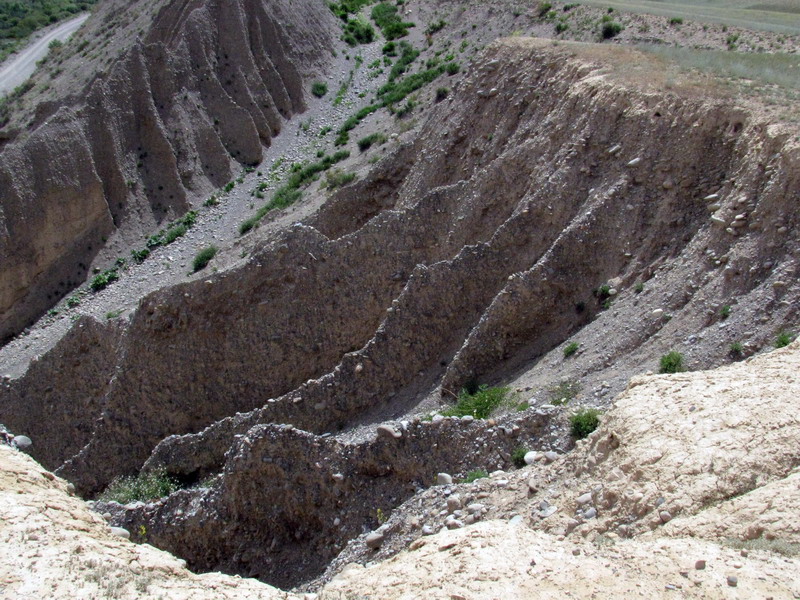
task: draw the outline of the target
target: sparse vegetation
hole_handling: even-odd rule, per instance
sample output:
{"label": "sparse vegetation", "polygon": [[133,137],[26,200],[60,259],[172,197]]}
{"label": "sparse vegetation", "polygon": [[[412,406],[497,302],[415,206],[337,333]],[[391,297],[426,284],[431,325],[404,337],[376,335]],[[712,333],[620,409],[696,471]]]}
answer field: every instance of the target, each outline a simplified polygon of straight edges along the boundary
{"label": "sparse vegetation", "polygon": [[737,359],[743,357],[744,348],[741,342],[732,342],[729,348],[729,354],[732,358]]}
{"label": "sparse vegetation", "polygon": [[377,132],[361,138],[358,142],[359,151],[363,152],[369,149],[373,145],[380,145],[386,142],[387,138],[383,133]]}
{"label": "sparse vegetation", "polygon": [[123,504],[140,501],[145,503],[168,495],[179,489],[178,484],[163,471],[159,470],[149,473],[141,473],[134,477],[123,477],[115,479],[104,492],[99,496],[102,501],[113,501]]}
{"label": "sparse vegetation", "polygon": [[794,335],[790,332],[783,331],[778,334],[774,343],[775,348],[782,348],[788,346],[794,339]]}
{"label": "sparse vegetation", "polygon": [[211,245],[200,250],[193,260],[193,271],[196,272],[205,268],[218,252],[218,247]]}
{"label": "sparse vegetation", "polygon": [[683,24],[683,19],[679,17],[674,17],[669,19],[668,23],[672,26],[678,26]]}
{"label": "sparse vegetation", "polygon": [[189,211],[182,217],[174,222],[170,223],[168,227],[151,236],[147,240],[146,245],[148,249],[169,245],[177,239],[185,234],[195,223],[197,219],[197,211]]}
{"label": "sparse vegetation", "polygon": [[447,22],[442,19],[433,22],[429,24],[425,31],[426,35],[432,35],[436,33],[442,29],[447,25]]}
{"label": "sparse vegetation", "polygon": [[260,208],[253,217],[249,218],[240,224],[239,233],[243,235],[253,229],[267,213],[273,210],[285,208],[293,204],[302,197],[301,187],[306,185],[319,176],[320,173],[328,170],[335,164],[349,157],[350,153],[344,150],[324,157],[320,161],[307,165],[297,164],[292,167],[292,173],[285,184],[277,189],[268,203]]}
{"label": "sparse vegetation", "polygon": [[607,21],[602,23],[601,28],[601,37],[605,40],[610,39],[620,34],[623,28],[621,24],[611,21]]}
{"label": "sparse vegetation", "polygon": [[350,173],[344,172],[338,169],[334,169],[328,172],[324,184],[328,189],[332,190],[338,187],[341,187],[353,182],[357,178],[356,173]]}
{"label": "sparse vegetation", "polygon": [[328,87],[326,83],[317,81],[313,83],[311,89],[312,93],[315,97],[320,98],[324,97],[327,93]]}
{"label": "sparse vegetation", "polygon": [[438,103],[446,99],[450,92],[449,88],[445,87],[439,87],[436,91],[435,101]]}
{"label": "sparse vegetation", "polygon": [[477,390],[471,393],[465,388],[459,393],[456,405],[442,412],[442,416],[456,416],[461,417],[470,415],[476,418],[485,419],[489,417],[495,410],[503,404],[508,402],[510,398],[510,389],[506,387],[489,387],[485,385],[480,385]]}
{"label": "sparse vegetation", "polygon": [[583,439],[596,430],[600,422],[600,411],[592,408],[580,410],[570,417],[570,427],[571,435],[576,439]]}
{"label": "sparse vegetation", "polygon": [[565,405],[576,398],[581,389],[580,383],[574,379],[568,379],[560,382],[549,390],[549,397],[550,403],[556,406]]}
{"label": "sparse vegetation", "polygon": [[730,316],[731,312],[731,308],[729,305],[725,305],[721,308],[720,312],[720,316],[722,320],[726,319]]}
{"label": "sparse vegetation", "polygon": [[511,461],[514,466],[518,468],[523,468],[526,464],[524,458],[528,451],[525,447],[517,447],[513,452],[511,456]]}
{"label": "sparse vegetation", "polygon": [[638,282],[635,284],[634,291],[637,295],[638,294],[642,293],[644,290],[644,283],[642,282]]}
{"label": "sparse vegetation", "polygon": [[468,472],[464,478],[463,477],[462,483],[471,483],[479,479],[484,478],[488,478],[489,474],[485,469],[478,469]]}
{"label": "sparse vegetation", "polygon": [[388,40],[393,40],[407,36],[409,27],[414,27],[414,23],[407,22],[403,22],[398,14],[398,10],[396,6],[387,2],[382,2],[373,7],[370,15],[380,29],[384,37]]}
{"label": "sparse vegetation", "polygon": [[579,348],[579,344],[576,342],[571,342],[564,348],[563,352],[564,358],[568,358],[572,356],[576,353]]}
{"label": "sparse vegetation", "polygon": [[75,295],[68,297],[66,303],[69,308],[73,308],[79,305],[80,305],[81,301],[80,297],[76,295]]}
{"label": "sparse vegetation", "polygon": [[681,372],[685,370],[682,354],[676,351],[671,351],[661,357],[660,364],[659,373],[666,374],[671,374]]}
{"label": "sparse vegetation", "polygon": [[118,280],[119,276],[116,268],[112,268],[104,271],[95,276],[90,283],[90,287],[92,291],[97,292],[102,290],[112,283]]}
{"label": "sparse vegetation", "polygon": [[800,544],[776,538],[772,539],[767,539],[763,537],[753,539],[743,540],[732,538],[725,539],[725,544],[736,549],[752,551],[764,551],[782,555],[786,557],[793,557],[800,556]]}

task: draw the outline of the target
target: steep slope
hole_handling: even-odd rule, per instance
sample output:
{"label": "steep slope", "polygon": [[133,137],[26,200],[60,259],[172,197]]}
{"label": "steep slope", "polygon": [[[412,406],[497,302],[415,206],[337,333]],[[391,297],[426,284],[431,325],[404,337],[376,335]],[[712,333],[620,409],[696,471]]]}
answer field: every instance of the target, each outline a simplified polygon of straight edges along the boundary
{"label": "steep slope", "polygon": [[[68,96],[40,104],[28,124],[12,122],[0,158],[0,259],[0,340],[16,333],[86,277],[92,260],[115,230],[129,242],[189,208],[189,198],[218,187],[231,180],[233,161],[246,165],[260,163],[262,150],[281,129],[284,119],[305,109],[303,79],[324,69],[324,60],[336,31],[333,17],[321,1],[309,0],[302,8],[287,2],[258,0],[161,2],[138,0],[132,3],[119,1],[103,2],[68,49],[73,53],[60,59],[59,76],[52,84]],[[94,73],[85,63],[105,69]]]}
{"label": "steep slope", "polygon": [[[250,574],[289,586],[317,576],[339,547],[332,544],[375,524],[376,509],[389,510],[429,484],[437,472],[507,467],[515,447],[567,449],[569,442],[559,432],[565,416],[547,405],[547,388],[562,378],[578,378],[596,402],[623,389],[631,374],[654,368],[657,356],[680,344],[692,369],[728,362],[730,343],[741,339],[753,353],[796,320],[796,210],[800,153],[792,128],[768,124],[755,112],[723,98],[700,98],[691,86],[664,88],[656,77],[645,83],[607,65],[652,64],[636,51],[509,38],[488,48],[445,102],[439,104],[416,138],[395,148],[360,181],[332,195],[314,216],[258,244],[249,258],[228,271],[150,294],[123,327],[85,322],[64,342],[0,390],[0,422],[35,439],[32,453],[88,494],[98,493],[117,475],[163,466],[187,485],[214,475],[213,485],[180,491],[163,503],[131,510],[118,517],[133,529],[146,522],[150,541],[184,555],[193,567]],[[473,382],[512,381],[532,407],[494,422],[447,421],[430,425],[403,418]],[[103,382],[76,420],[71,391],[52,391],[57,372],[61,390],[82,389],[69,383],[75,376]],[[51,442],[52,431],[79,425],[83,434],[71,444]],[[65,372],[73,345],[84,344],[83,372]],[[561,345],[573,337],[583,349],[567,363]],[[386,419],[401,420],[376,438],[372,427]],[[718,312],[727,303],[736,307],[724,320]],[[608,284],[610,297],[597,296],[598,287]],[[96,350],[90,344],[99,337],[108,341]],[[287,574],[286,560],[298,566]]]}

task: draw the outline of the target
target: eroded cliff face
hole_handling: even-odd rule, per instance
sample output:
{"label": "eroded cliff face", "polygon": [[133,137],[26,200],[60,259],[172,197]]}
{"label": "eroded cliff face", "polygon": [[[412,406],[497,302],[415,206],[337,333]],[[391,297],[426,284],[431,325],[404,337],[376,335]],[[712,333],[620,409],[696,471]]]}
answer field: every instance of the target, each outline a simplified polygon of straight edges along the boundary
{"label": "eroded cliff face", "polygon": [[[15,334],[86,277],[91,262],[111,234],[118,230],[129,242],[189,208],[187,192],[195,198],[230,181],[234,164],[259,164],[263,146],[279,133],[284,119],[304,110],[303,80],[312,73],[323,71],[336,30],[333,17],[321,1],[309,0],[303,7],[279,0],[191,1],[161,2],[142,0],[133,3],[103,2],[87,24],[84,39],[113,36],[119,54],[108,58],[110,66],[87,82],[74,80],[68,71],[72,94],[60,102],[43,102],[23,133],[13,130],[14,141],[3,146],[0,163],[0,340]],[[62,70],[79,69],[86,59],[77,54],[63,63]],[[118,25],[122,4],[132,19]]]}
{"label": "eroded cliff face", "polygon": [[[319,573],[333,551],[332,540],[356,536],[375,510],[395,505],[426,485],[438,470],[462,472],[479,465],[508,466],[514,447],[545,448],[555,443],[546,426],[554,412],[533,407],[502,422],[395,423],[393,433],[355,445],[336,433],[403,417],[428,395],[450,396],[468,381],[510,381],[532,372],[541,385],[556,376],[580,377],[588,388],[608,378],[611,392],[621,391],[629,373],[654,368],[653,358],[691,337],[693,367],[709,367],[726,359],[730,342],[718,332],[745,337],[754,350],[795,319],[800,292],[795,277],[799,149],[789,133],[728,102],[654,89],[604,73],[579,47],[556,47],[528,40],[510,40],[491,45],[446,103],[440,104],[413,143],[396,148],[361,181],[334,194],[316,215],[261,244],[243,266],[148,295],[102,360],[84,357],[101,381],[113,363],[113,376],[92,402],[99,409],[93,431],[83,447],[51,447],[37,416],[43,397],[30,392],[60,373],[62,385],[87,373],[65,372],[55,350],[38,361],[54,374],[37,378],[32,371],[0,388],[0,422],[37,440],[34,448],[85,494],[100,492],[115,476],[162,466],[186,483],[218,474],[212,486],[182,491],[160,504],[123,512],[117,518],[134,529],[144,523],[153,542],[183,554],[197,569],[224,569],[291,586]],[[565,366],[560,346],[567,339],[580,339],[585,348]],[[609,309],[593,293],[606,282],[617,292]],[[48,414],[66,430],[75,417],[54,405]],[[733,299],[738,307],[721,329],[718,307]],[[5,408],[26,389],[26,411]],[[299,566],[290,577],[281,566],[288,560]],[[104,328],[87,324],[79,340]],[[351,521],[333,523],[338,514],[353,514]],[[622,60],[642,58],[627,50]]]}

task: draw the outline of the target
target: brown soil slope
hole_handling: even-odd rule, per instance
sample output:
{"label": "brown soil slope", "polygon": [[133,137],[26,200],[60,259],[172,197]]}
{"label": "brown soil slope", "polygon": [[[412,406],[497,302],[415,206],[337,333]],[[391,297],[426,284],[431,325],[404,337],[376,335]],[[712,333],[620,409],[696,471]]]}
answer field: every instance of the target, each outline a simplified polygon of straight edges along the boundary
{"label": "brown soil slope", "polygon": [[[247,0],[158,3],[152,0],[102,2],[78,38],[63,52],[74,51],[57,69],[64,74],[52,83],[65,95],[58,100],[41,103],[23,130],[13,128],[5,136],[0,160],[0,341],[18,332],[87,276],[90,263],[110,235],[118,229],[128,242],[152,230],[165,219],[185,213],[192,197],[219,187],[231,179],[233,161],[246,165],[260,163],[263,146],[279,133],[284,119],[304,110],[303,78],[321,70],[335,34],[334,18],[321,2],[310,0],[301,6],[279,1]],[[87,72],[87,64],[102,67],[100,72]],[[97,39],[107,40],[98,48]]]}

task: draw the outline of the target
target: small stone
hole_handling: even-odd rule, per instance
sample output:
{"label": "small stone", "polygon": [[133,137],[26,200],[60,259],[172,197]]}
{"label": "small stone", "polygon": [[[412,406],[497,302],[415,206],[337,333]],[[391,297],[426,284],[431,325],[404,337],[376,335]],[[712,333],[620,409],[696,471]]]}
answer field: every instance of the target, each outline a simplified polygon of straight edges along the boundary
{"label": "small stone", "polygon": [[538,490],[538,486],[535,478],[531,477],[527,482],[527,485],[530,493],[536,493]]}
{"label": "small stone", "polygon": [[13,438],[12,444],[18,449],[22,451],[29,449],[32,445],[32,441],[29,437],[22,435],[18,435]]}
{"label": "small stone", "polygon": [[698,570],[704,570],[706,567],[706,561],[704,560],[697,560],[695,564],[695,569]]}
{"label": "small stone", "polygon": [[383,533],[375,531],[367,535],[365,542],[367,547],[374,550],[380,548],[385,539],[385,537]]}
{"label": "small stone", "polygon": [[453,494],[447,498],[447,508],[448,512],[452,513],[461,508],[461,497],[457,494]]}
{"label": "small stone", "polygon": [[727,582],[728,586],[733,587],[737,587],[738,583],[738,578],[735,576],[731,575],[727,577]]}
{"label": "small stone", "polygon": [[636,166],[641,163],[641,158],[637,157],[627,163],[627,167],[632,167]]}
{"label": "small stone", "polygon": [[475,514],[483,512],[485,508],[485,505],[480,503],[471,503],[466,507],[468,514]]}
{"label": "small stone", "polygon": [[432,527],[428,525],[424,525],[421,530],[423,535],[426,536],[434,535],[435,531]]}
{"label": "small stone", "polygon": [[653,318],[658,318],[662,317],[664,313],[663,309],[654,309],[651,314]]}
{"label": "small stone", "polygon": [[740,552],[740,555],[745,558],[748,557],[749,553],[746,549],[742,549]]}
{"label": "small stone", "polygon": [[578,548],[572,550],[573,557],[574,556],[579,556],[581,553],[580,549],[576,549]]}
{"label": "small stone", "polygon": [[578,497],[576,501],[578,505],[582,505],[589,504],[592,500],[592,496],[590,492],[588,492]]}
{"label": "small stone", "polygon": [[583,513],[583,517],[588,520],[596,517],[597,513],[596,509],[594,507],[590,507]]}
{"label": "small stone", "polygon": [[545,460],[548,464],[553,462],[558,458],[558,454],[556,452],[552,451],[548,451],[544,453],[544,456]]}
{"label": "small stone", "polygon": [[398,439],[402,437],[402,432],[398,431],[392,426],[383,424],[377,427],[377,433],[379,438]]}
{"label": "small stone", "polygon": [[659,514],[662,523],[666,523],[670,521],[672,518],[671,514],[667,511],[661,511]]}
{"label": "small stone", "polygon": [[343,482],[345,478],[343,474],[341,473],[336,473],[332,475],[332,478],[338,483],[339,483]]}
{"label": "small stone", "polygon": [[527,465],[531,465],[534,464],[539,457],[539,453],[535,451],[528,451],[524,456],[524,461]]}
{"label": "small stone", "polygon": [[437,473],[437,485],[450,485],[453,483],[453,479],[451,475],[446,473]]}
{"label": "small stone", "polygon": [[122,538],[126,539],[130,539],[130,535],[129,531],[123,528],[119,527],[111,527],[111,533],[116,536]]}
{"label": "small stone", "polygon": [[445,526],[449,529],[458,529],[464,527],[464,523],[451,515],[445,521]]}
{"label": "small stone", "polygon": [[466,423],[470,423],[474,421],[474,417],[471,415],[466,415],[462,417],[461,418],[461,422]]}
{"label": "small stone", "polygon": [[509,520],[509,524],[514,525],[518,525],[522,524],[524,518],[520,515],[515,515]]}

